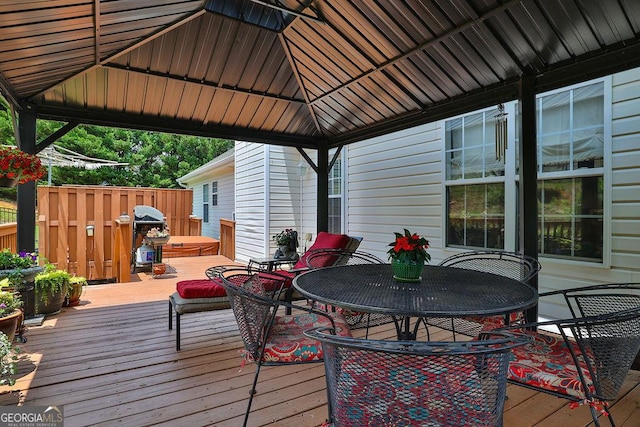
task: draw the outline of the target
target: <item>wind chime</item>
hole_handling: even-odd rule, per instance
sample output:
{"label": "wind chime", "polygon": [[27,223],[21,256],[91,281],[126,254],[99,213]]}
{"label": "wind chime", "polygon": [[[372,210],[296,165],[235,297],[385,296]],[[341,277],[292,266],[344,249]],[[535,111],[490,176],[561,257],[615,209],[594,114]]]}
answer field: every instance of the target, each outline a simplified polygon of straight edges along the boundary
{"label": "wind chime", "polygon": [[505,152],[507,148],[507,115],[509,114],[504,112],[504,106],[501,102],[498,107],[498,114],[494,116],[495,120],[495,142],[496,160],[500,161],[504,161],[505,157]]}

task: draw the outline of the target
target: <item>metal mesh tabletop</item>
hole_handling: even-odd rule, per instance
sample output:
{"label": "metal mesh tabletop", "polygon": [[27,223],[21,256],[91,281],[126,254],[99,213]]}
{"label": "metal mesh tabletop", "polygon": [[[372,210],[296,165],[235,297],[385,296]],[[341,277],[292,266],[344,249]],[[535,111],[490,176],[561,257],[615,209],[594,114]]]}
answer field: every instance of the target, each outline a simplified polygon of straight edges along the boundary
{"label": "metal mesh tabletop", "polygon": [[532,307],[537,303],[538,295],[536,290],[524,283],[502,276],[477,271],[437,266],[425,266],[421,281],[415,283],[401,282],[394,279],[390,264],[380,265],[356,265],[325,268],[310,271],[294,278],[294,286],[301,294],[310,299],[333,305],[365,312],[378,312],[401,316],[426,317],[458,317],[473,315],[485,315],[504,314]]}

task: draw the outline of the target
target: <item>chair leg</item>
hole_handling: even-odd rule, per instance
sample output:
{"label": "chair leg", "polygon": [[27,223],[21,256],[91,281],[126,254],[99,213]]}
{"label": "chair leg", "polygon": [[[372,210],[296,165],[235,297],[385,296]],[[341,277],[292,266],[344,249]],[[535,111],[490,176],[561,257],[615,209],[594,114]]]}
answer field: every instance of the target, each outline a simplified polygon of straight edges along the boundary
{"label": "chair leg", "polygon": [[180,320],[181,314],[177,312],[176,313],[176,350],[179,351],[180,351]]}
{"label": "chair leg", "polygon": [[172,330],[172,323],[173,311],[173,307],[170,299],[169,301],[169,306],[168,329],[171,330]]}
{"label": "chair leg", "polygon": [[250,412],[253,398],[256,393],[256,389],[259,375],[261,367],[261,363],[256,363],[256,371],[252,387],[250,391],[250,395],[246,411],[244,420],[243,427],[247,426],[248,419]]}

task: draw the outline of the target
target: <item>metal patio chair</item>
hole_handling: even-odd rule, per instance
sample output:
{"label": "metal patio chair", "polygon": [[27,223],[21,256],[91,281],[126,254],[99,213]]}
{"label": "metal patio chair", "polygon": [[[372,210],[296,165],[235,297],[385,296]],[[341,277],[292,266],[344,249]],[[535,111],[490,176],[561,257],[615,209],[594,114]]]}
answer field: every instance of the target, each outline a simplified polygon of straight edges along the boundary
{"label": "metal patio chair", "polygon": [[528,342],[528,337],[514,337],[503,333],[486,335],[484,340],[461,342],[433,342],[368,340],[336,336],[318,329],[306,332],[306,335],[321,342],[325,353],[325,365],[329,413],[328,423],[334,426],[421,426],[430,425],[476,427],[501,426],[505,398],[507,369],[512,349]]}
{"label": "metal patio chair", "polygon": [[[309,254],[306,259],[309,270],[320,268],[348,265],[369,264],[386,264],[383,260],[369,253],[358,251],[353,251],[334,249],[321,249]],[[392,316],[380,313],[367,313],[344,309],[338,307],[334,309],[343,314],[347,322],[352,330],[367,328],[367,337],[369,327],[392,323],[394,320]],[[325,309],[330,307],[321,307]]]}
{"label": "metal patio chair", "polygon": [[[514,334],[533,338],[532,343],[513,350],[513,358],[509,367],[508,382],[567,399],[571,401],[571,407],[588,403],[595,426],[599,426],[599,415],[608,413],[611,426],[615,424],[610,414],[608,401],[615,399],[640,349],[640,283],[597,285],[539,294],[541,298],[562,296],[572,316],[566,319],[522,324],[500,329]],[[545,328],[555,330],[560,333],[545,332]]]}
{"label": "metal patio chair", "polygon": [[[500,251],[472,251],[454,255],[445,259],[438,264],[442,267],[461,268],[490,273],[503,276],[526,283],[540,271],[541,265],[536,259],[519,253]],[[495,329],[522,319],[524,313],[512,313],[507,316],[473,317],[459,318],[432,318],[424,319],[428,324],[452,331],[454,335],[458,333],[472,337],[477,336],[480,330]]]}
{"label": "metal patio chair", "polygon": [[[330,327],[335,329],[339,335],[350,335],[349,327],[339,313],[328,313],[305,306],[295,305],[280,299],[283,293],[287,277],[283,276],[276,280],[279,275],[274,272],[267,274],[255,273],[245,268],[219,270],[214,266],[205,272],[210,279],[218,281],[225,290],[238,325],[244,345],[244,362],[255,362],[256,370],[244,419],[246,427],[261,367],[265,365],[279,365],[314,362],[322,362],[324,354],[322,347],[317,341],[304,335],[305,330],[320,327]],[[295,310],[294,314],[284,315],[278,310],[282,307]]]}

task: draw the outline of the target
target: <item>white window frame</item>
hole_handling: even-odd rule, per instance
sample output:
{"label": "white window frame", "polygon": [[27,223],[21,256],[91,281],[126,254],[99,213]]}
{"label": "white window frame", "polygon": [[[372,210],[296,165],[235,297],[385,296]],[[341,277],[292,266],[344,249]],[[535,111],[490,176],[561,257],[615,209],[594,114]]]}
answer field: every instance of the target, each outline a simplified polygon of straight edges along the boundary
{"label": "white window frame", "polygon": [[[343,147],[338,158],[329,172],[328,181],[328,188],[329,190],[328,199],[340,199],[341,206],[340,207],[340,228],[339,232],[343,233],[345,229],[345,163],[344,159],[346,158],[345,149],[347,147]],[[336,178],[332,177],[332,172],[337,166],[341,176],[337,177],[340,179],[340,194],[331,194],[333,186],[332,183]],[[337,149],[333,149],[329,151],[329,159],[331,160]],[[337,232],[337,230],[333,230],[333,232]]]}
{"label": "white window frame", "polygon": [[[577,266],[601,267],[608,268],[611,264],[611,209],[612,191],[611,187],[612,175],[611,165],[612,115],[612,76],[608,76],[538,94],[536,98],[536,107],[538,98],[590,85],[602,81],[604,88],[603,102],[604,106],[604,155],[602,168],[583,169],[570,171],[554,172],[538,172],[538,180],[549,179],[574,178],[592,175],[602,176],[604,180],[603,201],[603,257],[602,261],[597,260],[589,261],[567,257],[549,257],[544,254],[538,254],[546,261],[565,264],[570,263]],[[519,176],[516,172],[516,132],[515,123],[517,100],[505,104],[505,111],[508,115],[508,145],[505,155],[505,172],[504,177],[495,177],[453,180],[446,180],[447,166],[445,122],[473,114],[494,109],[494,107],[476,111],[448,118],[441,121],[442,136],[442,172],[443,176],[442,189],[442,206],[448,206],[447,189],[450,186],[491,183],[503,181],[505,185],[505,205],[504,210],[505,216],[504,251],[516,251],[517,225],[516,219],[518,203],[516,198],[517,192],[516,184],[519,180]],[[447,246],[447,213],[442,214],[443,246],[448,250],[457,251],[466,249],[456,246]],[[538,171],[542,166],[538,165]]]}
{"label": "white window frame", "polygon": [[218,181],[212,181],[211,186],[211,192],[212,196],[211,201],[211,206],[214,207],[218,206]]}
{"label": "white window frame", "polygon": [[202,201],[203,223],[209,223],[209,184],[205,182],[202,186]]}

